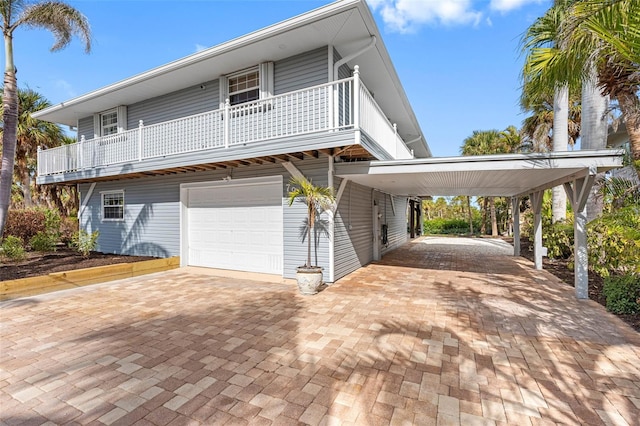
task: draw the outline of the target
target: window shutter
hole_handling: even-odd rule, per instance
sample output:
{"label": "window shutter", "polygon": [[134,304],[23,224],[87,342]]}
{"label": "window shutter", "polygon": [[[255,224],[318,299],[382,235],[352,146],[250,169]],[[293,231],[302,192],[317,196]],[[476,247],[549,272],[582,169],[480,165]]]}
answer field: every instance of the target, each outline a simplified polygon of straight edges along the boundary
{"label": "window shutter", "polygon": [[266,62],[260,64],[259,68],[260,82],[260,99],[268,98],[273,96],[274,92],[274,62]]}
{"label": "window shutter", "polygon": [[94,138],[99,138],[101,135],[101,131],[100,114],[93,114],[93,128]]}
{"label": "window shutter", "polygon": [[219,78],[219,99],[220,109],[223,109],[227,98],[228,98],[228,80],[226,76],[222,76],[220,77]]}
{"label": "window shutter", "polygon": [[122,132],[126,130],[127,130],[127,107],[125,106],[118,106],[117,109],[117,119],[118,133]]}

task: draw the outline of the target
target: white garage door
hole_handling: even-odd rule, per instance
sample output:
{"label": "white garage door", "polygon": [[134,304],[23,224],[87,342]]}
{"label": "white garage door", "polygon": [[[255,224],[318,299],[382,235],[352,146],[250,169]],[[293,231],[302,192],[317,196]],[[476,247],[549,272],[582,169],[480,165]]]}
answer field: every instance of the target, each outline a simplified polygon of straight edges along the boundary
{"label": "white garage door", "polygon": [[279,176],[278,179],[246,179],[228,182],[215,182],[214,186],[199,186],[187,188],[186,235],[189,265],[234,270],[275,274],[283,274],[283,226],[282,181]]}

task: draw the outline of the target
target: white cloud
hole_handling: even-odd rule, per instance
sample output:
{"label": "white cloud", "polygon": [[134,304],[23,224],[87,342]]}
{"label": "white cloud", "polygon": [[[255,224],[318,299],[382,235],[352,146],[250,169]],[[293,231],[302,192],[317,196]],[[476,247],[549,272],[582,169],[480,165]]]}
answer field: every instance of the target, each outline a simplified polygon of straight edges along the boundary
{"label": "white cloud", "polygon": [[490,9],[498,11],[503,13],[511,11],[522,7],[528,4],[537,3],[541,3],[546,0],[491,0],[490,5]]}
{"label": "white cloud", "polygon": [[389,30],[405,33],[413,31],[421,25],[428,24],[461,25],[477,25],[482,17],[482,13],[473,8],[472,0],[370,0],[369,3],[374,10],[378,10],[385,24]]}
{"label": "white cloud", "polygon": [[196,44],[195,47],[195,53],[197,53],[207,49],[209,47],[200,44]]}

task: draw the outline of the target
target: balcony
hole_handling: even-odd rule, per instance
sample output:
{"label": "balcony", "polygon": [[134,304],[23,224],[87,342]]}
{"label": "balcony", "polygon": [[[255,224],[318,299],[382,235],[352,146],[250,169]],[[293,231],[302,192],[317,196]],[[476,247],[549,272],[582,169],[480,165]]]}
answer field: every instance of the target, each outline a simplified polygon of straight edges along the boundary
{"label": "balcony", "polygon": [[[38,152],[38,176],[42,177],[83,171],[106,166],[137,163],[180,154],[221,151],[236,147],[247,147],[267,140],[351,130],[356,131],[356,139],[363,133],[382,149],[390,159],[401,159],[412,158],[412,154],[397,133],[396,127],[390,123],[365,86],[361,84],[357,70],[353,77],[236,106],[226,105],[221,109],[147,126],[140,122],[138,128],[86,141],[83,136],[79,142]],[[360,140],[354,140],[353,144],[359,144]]]}

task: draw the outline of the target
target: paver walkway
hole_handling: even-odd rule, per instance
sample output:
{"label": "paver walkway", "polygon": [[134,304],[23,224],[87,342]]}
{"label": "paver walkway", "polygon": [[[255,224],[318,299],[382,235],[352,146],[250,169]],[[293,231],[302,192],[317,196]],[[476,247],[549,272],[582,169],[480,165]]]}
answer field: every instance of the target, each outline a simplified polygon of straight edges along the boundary
{"label": "paver walkway", "polygon": [[501,255],[496,242],[460,240],[435,240],[421,237],[387,256],[382,262],[365,267],[311,298],[298,295],[295,285],[210,276],[182,270],[1,303],[0,414],[1,424],[139,424],[143,425],[230,424],[490,424],[640,424],[640,335],[592,302],[575,300],[572,289],[544,271],[535,271],[527,260]]}

